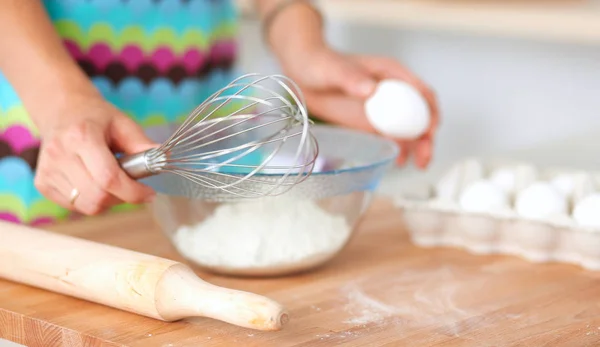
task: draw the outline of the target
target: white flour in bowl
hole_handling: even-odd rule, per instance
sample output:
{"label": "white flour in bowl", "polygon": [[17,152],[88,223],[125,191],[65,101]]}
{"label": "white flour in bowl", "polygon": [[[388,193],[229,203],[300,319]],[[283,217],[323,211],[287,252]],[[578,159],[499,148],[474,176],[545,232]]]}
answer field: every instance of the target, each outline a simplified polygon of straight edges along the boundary
{"label": "white flour in bowl", "polygon": [[174,235],[174,242],[179,251],[187,258],[200,264],[236,268],[256,268],[295,263],[314,257],[335,253],[343,247],[351,233],[351,229],[343,216],[331,214],[320,207],[314,201],[296,199],[284,196],[253,200],[252,202],[220,205],[211,216],[195,226],[181,226]]}

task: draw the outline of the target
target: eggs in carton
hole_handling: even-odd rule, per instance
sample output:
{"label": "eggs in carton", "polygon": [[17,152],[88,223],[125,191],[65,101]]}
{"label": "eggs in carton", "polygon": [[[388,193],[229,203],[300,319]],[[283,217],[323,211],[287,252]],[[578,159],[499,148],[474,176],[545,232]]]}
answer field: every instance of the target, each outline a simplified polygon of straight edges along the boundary
{"label": "eggs in carton", "polygon": [[568,214],[567,200],[565,195],[548,182],[534,182],[517,194],[514,207],[517,214],[522,217],[544,221],[557,216],[563,216]]}
{"label": "eggs in carton", "polygon": [[580,200],[574,207],[573,212],[573,218],[578,224],[582,226],[591,228],[600,229],[600,193],[593,193]]}
{"label": "eggs in carton", "polygon": [[462,248],[478,254],[489,254],[496,253],[517,255],[534,262],[557,261],[578,264],[589,269],[600,270],[600,192],[596,193],[598,176],[591,173],[572,170],[543,170],[527,163],[489,162],[469,158],[455,164],[433,185],[433,194],[426,200],[413,200],[397,197],[396,204],[401,207],[413,242],[423,247],[450,246]]}

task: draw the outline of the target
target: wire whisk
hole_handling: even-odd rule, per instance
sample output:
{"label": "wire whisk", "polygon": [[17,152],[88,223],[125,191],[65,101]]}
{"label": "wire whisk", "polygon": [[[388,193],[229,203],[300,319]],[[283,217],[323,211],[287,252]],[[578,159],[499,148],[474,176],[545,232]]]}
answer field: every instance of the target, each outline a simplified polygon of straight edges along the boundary
{"label": "wire whisk", "polygon": [[173,174],[195,184],[194,197],[209,200],[227,200],[241,198],[256,198],[261,196],[282,194],[303,181],[312,173],[318,153],[318,143],[310,131],[311,124],[304,99],[298,86],[290,79],[281,75],[269,75],[249,74],[237,78],[211,96],[196,108],[190,114],[169,139],[156,148],[140,153],[120,158],[120,165],[132,178],[139,179],[166,173]]}

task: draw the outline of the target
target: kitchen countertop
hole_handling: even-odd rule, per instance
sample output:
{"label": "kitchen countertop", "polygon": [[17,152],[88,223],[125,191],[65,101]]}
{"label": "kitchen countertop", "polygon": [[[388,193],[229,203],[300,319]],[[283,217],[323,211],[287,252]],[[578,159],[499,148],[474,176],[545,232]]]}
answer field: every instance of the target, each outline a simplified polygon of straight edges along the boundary
{"label": "kitchen countertop", "polygon": [[[291,321],[279,332],[258,332],[207,319],[167,323],[15,283],[0,280],[0,337],[29,346],[169,346],[330,346],[334,344],[359,346],[600,346],[600,272],[589,272],[572,265],[556,264],[532,264],[513,256],[477,256],[455,249],[424,250],[411,245],[400,215],[388,201],[378,199],[374,204],[359,227],[358,235],[340,256],[319,270],[297,276],[269,279],[243,279],[229,278],[198,272],[200,277],[218,285],[259,293],[278,301],[291,311]],[[53,227],[58,232],[181,261],[145,210],[94,218]]]}

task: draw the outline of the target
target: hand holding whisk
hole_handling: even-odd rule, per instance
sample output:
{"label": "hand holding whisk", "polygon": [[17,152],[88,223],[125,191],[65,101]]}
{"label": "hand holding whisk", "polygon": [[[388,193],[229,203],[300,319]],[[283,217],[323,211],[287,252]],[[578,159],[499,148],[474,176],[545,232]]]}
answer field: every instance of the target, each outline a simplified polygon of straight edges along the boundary
{"label": "hand holding whisk", "polygon": [[[120,158],[120,165],[132,178],[139,179],[165,173],[172,174],[192,183],[193,197],[208,200],[226,200],[282,194],[304,180],[312,173],[318,153],[318,145],[310,130],[310,122],[304,100],[298,86],[286,76],[249,74],[239,77],[211,96],[194,110],[168,140],[157,148],[140,153]],[[285,165],[277,164],[285,161]]]}

